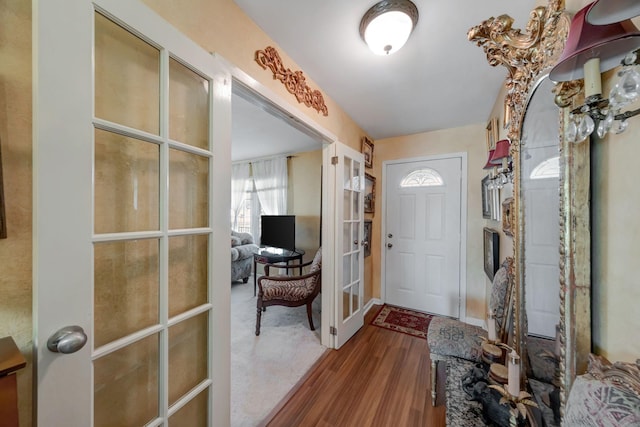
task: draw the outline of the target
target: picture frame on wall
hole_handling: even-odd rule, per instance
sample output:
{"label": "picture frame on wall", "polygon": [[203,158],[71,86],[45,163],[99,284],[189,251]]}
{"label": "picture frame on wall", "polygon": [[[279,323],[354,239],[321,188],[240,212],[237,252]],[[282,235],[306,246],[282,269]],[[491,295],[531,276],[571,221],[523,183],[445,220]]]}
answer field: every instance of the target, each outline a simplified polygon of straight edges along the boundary
{"label": "picture frame on wall", "polygon": [[481,184],[482,206],[482,216],[487,219],[491,219],[492,215],[492,208],[493,204],[492,197],[492,192],[489,188],[490,175],[486,175],[482,180]]}
{"label": "picture frame on wall", "polygon": [[375,213],[375,186],[376,178],[369,174],[365,172],[365,180],[364,203],[364,213]]}
{"label": "picture frame on wall", "polygon": [[365,168],[372,168],[373,162],[373,154],[374,146],[372,140],[365,136],[366,137],[362,137],[362,146],[361,150],[364,155]]}
{"label": "picture frame on wall", "polygon": [[502,228],[505,235],[513,237],[514,212],[513,210],[514,208],[514,200],[511,196],[502,202]]}
{"label": "picture frame on wall", "polygon": [[496,144],[498,139],[499,132],[498,125],[498,118],[495,117],[490,119],[487,125],[486,130],[486,136],[487,152],[496,148]]}
{"label": "picture frame on wall", "polygon": [[483,232],[484,270],[490,280],[493,280],[495,273],[499,267],[499,235],[497,231],[490,228],[484,227]]}
{"label": "picture frame on wall", "polygon": [[364,219],[364,231],[363,235],[364,249],[364,257],[367,257],[371,255],[371,250],[372,242],[371,238],[372,234],[372,219]]}

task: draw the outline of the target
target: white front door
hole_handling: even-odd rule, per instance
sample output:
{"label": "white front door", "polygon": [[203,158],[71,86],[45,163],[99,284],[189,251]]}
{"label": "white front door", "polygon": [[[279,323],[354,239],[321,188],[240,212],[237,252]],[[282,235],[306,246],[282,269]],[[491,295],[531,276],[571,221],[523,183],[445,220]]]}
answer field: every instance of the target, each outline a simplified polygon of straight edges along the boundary
{"label": "white front door", "polygon": [[553,83],[547,78],[540,83],[530,101],[522,126],[521,185],[520,197],[524,216],[524,273],[526,310],[529,334],[550,337],[555,337],[555,328],[560,319],[560,296],[557,289],[560,275],[559,262],[560,256],[559,249],[560,229],[558,220],[559,206],[559,155],[558,110],[552,98],[546,95],[553,89]]}
{"label": "white front door", "polygon": [[461,241],[461,216],[462,158],[458,156],[431,160],[397,162],[385,164],[385,212],[386,218],[385,231],[386,235],[382,237],[385,268],[385,303],[445,316],[460,317]]}
{"label": "white front door", "polygon": [[559,272],[559,227],[558,223],[559,201],[559,161],[557,144],[552,140],[549,145],[542,144],[527,148],[528,159],[523,161],[522,176],[522,196],[525,213],[525,264],[524,268],[525,282],[526,308],[529,334],[550,337],[555,337],[555,328],[560,319],[560,297],[557,291]]}
{"label": "white front door", "polygon": [[[225,426],[229,424],[229,309],[230,107],[231,79],[212,56],[176,30],[136,0],[79,0],[65,3],[34,0],[34,14],[34,272],[34,341],[36,346],[37,426]],[[66,326],[76,327],[56,345],[47,339]]]}
{"label": "white front door", "polygon": [[336,337],[335,348],[339,348],[364,325],[363,300],[363,284],[364,250],[363,242],[364,220],[364,155],[338,142],[334,142],[336,160],[334,164],[335,172],[335,210],[336,214],[335,227],[335,308]]}

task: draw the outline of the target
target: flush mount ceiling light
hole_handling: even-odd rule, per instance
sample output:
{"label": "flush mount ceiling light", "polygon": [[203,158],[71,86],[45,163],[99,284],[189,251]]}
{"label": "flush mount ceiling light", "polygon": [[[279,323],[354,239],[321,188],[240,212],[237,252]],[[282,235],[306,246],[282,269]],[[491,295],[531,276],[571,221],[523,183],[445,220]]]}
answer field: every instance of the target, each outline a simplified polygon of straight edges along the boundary
{"label": "flush mount ceiling light", "polygon": [[368,10],[363,17],[360,24],[360,34],[362,38],[374,53],[380,55],[388,55],[397,51],[405,44],[416,25],[418,20],[418,10],[414,3],[408,0],[384,0],[377,3]]}

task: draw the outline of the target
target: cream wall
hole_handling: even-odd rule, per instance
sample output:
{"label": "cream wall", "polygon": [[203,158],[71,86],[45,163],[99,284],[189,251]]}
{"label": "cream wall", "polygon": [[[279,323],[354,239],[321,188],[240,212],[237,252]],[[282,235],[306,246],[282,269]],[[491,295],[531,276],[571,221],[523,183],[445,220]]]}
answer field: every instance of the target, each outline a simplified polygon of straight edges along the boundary
{"label": "cream wall", "polygon": [[313,152],[299,153],[292,156],[289,162],[289,213],[296,216],[296,247],[305,250],[305,260],[311,260],[320,244],[321,187],[322,169],[322,150],[312,151]]}
{"label": "cream wall", "polygon": [[27,359],[27,367],[18,372],[20,423],[23,427],[31,425],[31,392],[32,280],[32,254],[32,174],[31,125],[32,121],[31,54],[31,2],[27,0],[5,0],[0,3],[0,141],[2,156],[8,238],[0,241],[0,337],[12,336]]}
{"label": "cream wall", "polygon": [[374,244],[372,248],[372,296],[378,298],[381,294],[381,252],[384,241],[381,237],[382,197],[383,185],[381,181],[382,173],[382,165],[383,161],[418,157],[424,157],[443,154],[463,152],[467,153],[467,217],[466,230],[467,234],[466,293],[467,316],[483,320],[485,312],[485,277],[482,252],[483,243],[482,230],[485,223],[482,217],[480,183],[485,172],[482,168],[486,162],[485,123],[475,125],[398,137],[375,141],[373,169],[367,171],[377,178],[376,193],[376,211],[373,217],[373,234]]}

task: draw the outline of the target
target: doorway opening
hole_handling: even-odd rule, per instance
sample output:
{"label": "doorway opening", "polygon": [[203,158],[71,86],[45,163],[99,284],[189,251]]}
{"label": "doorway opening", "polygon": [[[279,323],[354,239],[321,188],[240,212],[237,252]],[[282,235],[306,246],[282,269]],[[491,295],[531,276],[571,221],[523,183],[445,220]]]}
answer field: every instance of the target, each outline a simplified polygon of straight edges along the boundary
{"label": "doorway opening", "polygon": [[[232,161],[234,165],[249,163],[248,185],[244,202],[240,209],[243,221],[235,221],[237,231],[250,232],[256,244],[260,244],[260,215],[266,213],[260,202],[251,170],[257,163],[287,158],[286,211],[277,213],[284,215],[296,215],[296,248],[305,251],[304,261],[310,261],[320,245],[321,222],[323,199],[327,196],[322,186],[323,148],[331,139],[310,126],[284,107],[268,98],[266,89],[247,86],[243,81],[244,74],[234,76],[232,88]],[[270,306],[262,315],[261,335],[256,337],[256,297],[254,293],[254,282],[263,272],[263,265],[254,263],[256,268],[246,282],[234,280],[231,285],[231,425],[257,425],[270,414],[328,347],[322,344],[321,331],[332,308],[322,306],[322,297],[317,297],[313,304],[313,320],[316,331],[310,331],[305,306],[297,307]]]}

